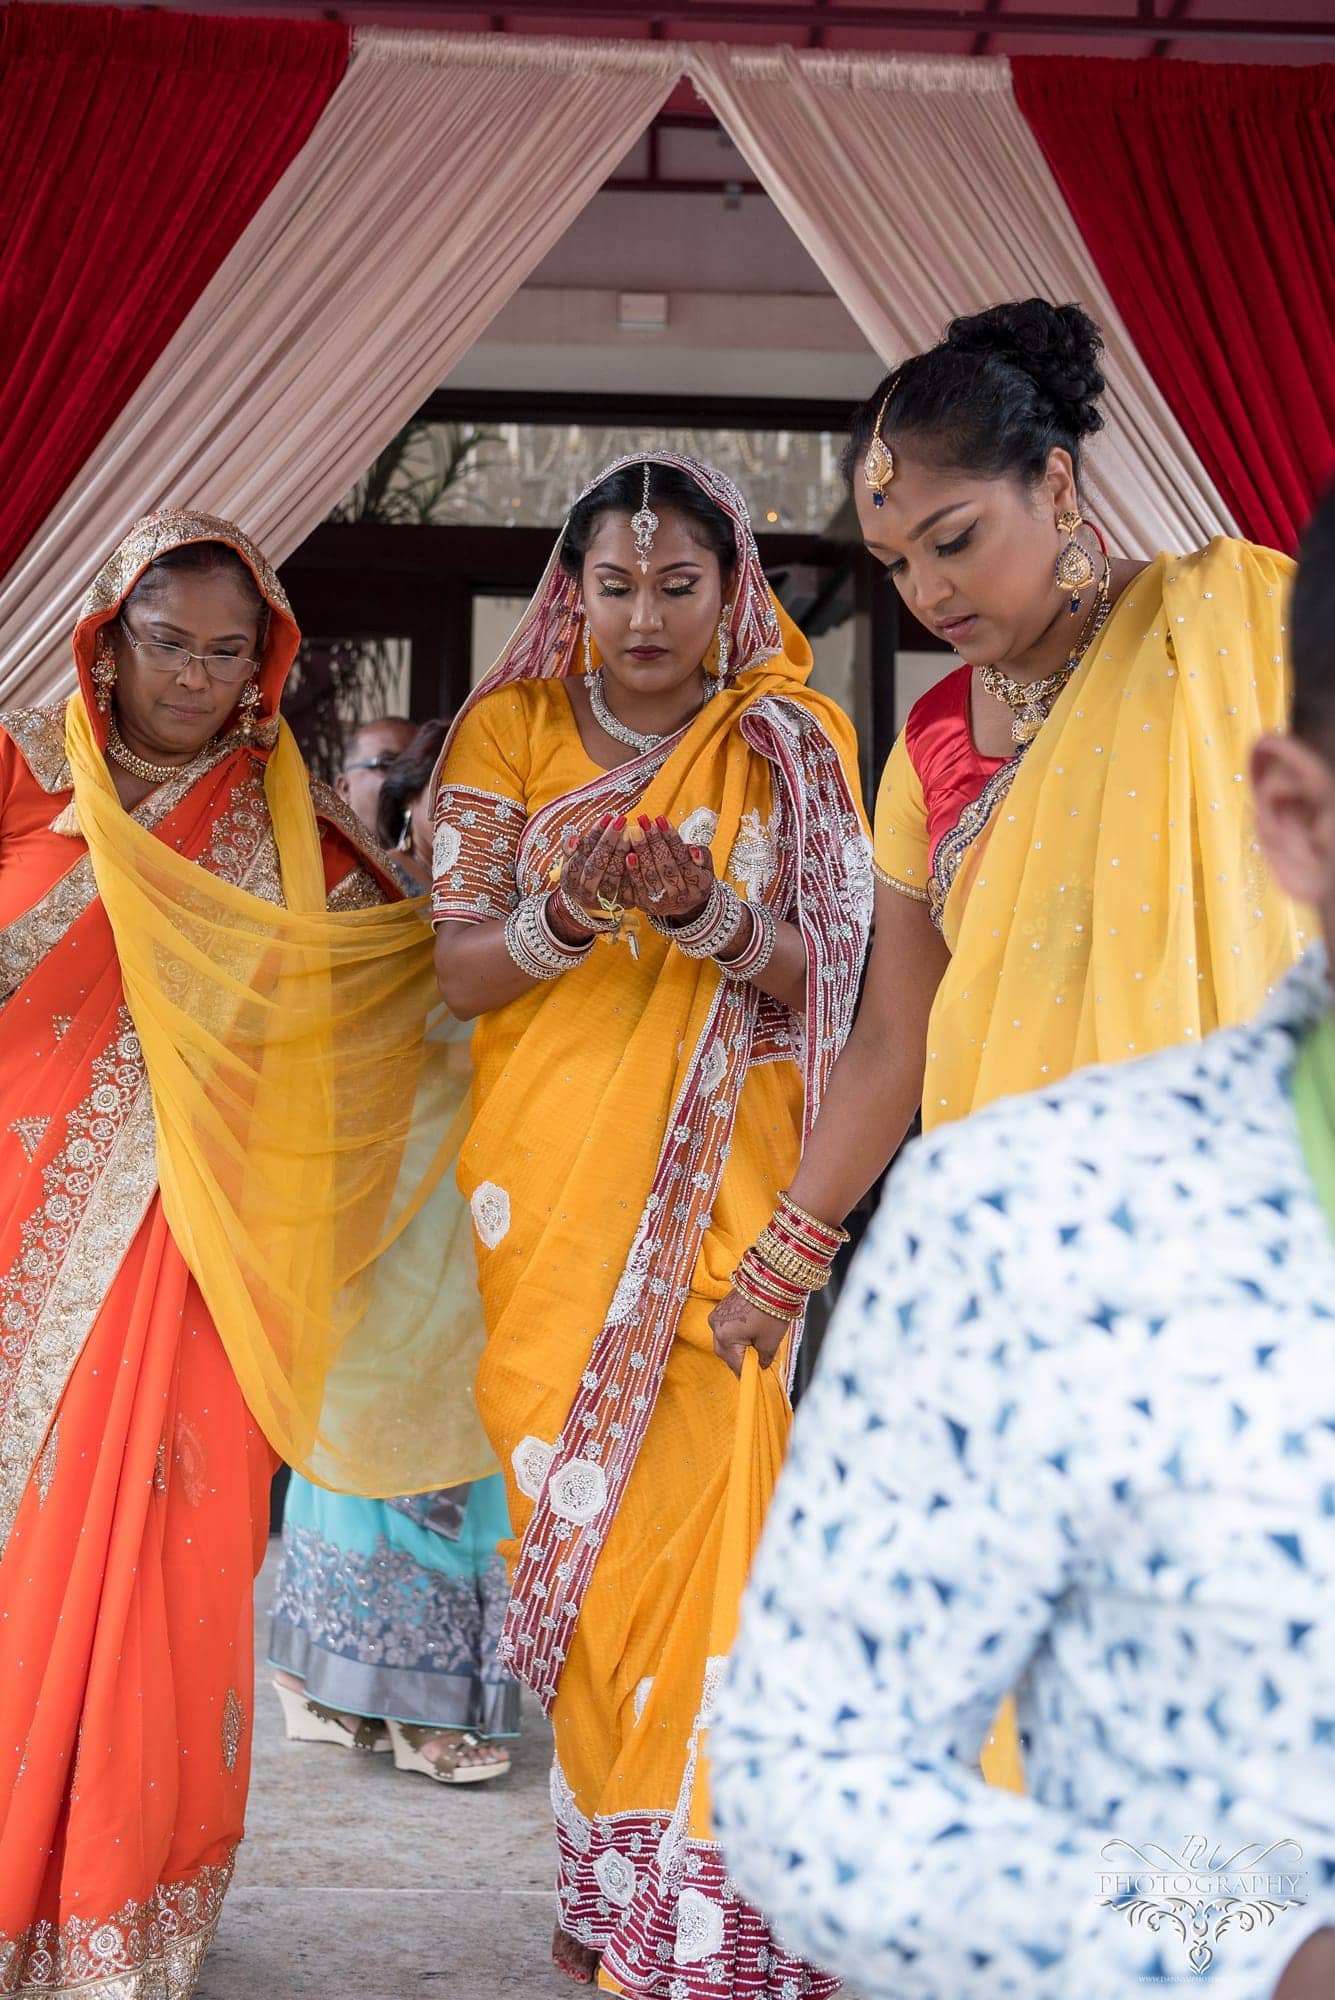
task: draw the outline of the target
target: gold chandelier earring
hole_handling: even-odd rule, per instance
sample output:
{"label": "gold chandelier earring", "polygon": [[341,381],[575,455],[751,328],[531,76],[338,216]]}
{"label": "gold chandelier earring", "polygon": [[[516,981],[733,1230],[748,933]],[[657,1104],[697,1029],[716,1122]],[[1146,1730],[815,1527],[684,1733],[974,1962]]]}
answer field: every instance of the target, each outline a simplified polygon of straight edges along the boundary
{"label": "gold chandelier earring", "polygon": [[104,627],[98,635],[91,675],[94,685],[96,704],[101,713],[106,714],[111,708],[112,694],[117,678],[117,665],[114,650],[107,632]]}
{"label": "gold chandelier earring", "polygon": [[1059,552],[1054,567],[1056,581],[1062,590],[1070,592],[1068,614],[1077,616],[1082,606],[1082,594],[1094,580],[1096,573],[1093,560],[1077,538],[1078,531],[1084,524],[1083,516],[1076,510],[1066,510],[1056,518],[1056,528],[1067,538]]}
{"label": "gold chandelier earring", "polygon": [[240,693],[238,705],[241,717],[241,733],[244,741],[250,741],[255,733],[255,719],[257,710],[261,700],[261,690],[257,680],[251,677]]}

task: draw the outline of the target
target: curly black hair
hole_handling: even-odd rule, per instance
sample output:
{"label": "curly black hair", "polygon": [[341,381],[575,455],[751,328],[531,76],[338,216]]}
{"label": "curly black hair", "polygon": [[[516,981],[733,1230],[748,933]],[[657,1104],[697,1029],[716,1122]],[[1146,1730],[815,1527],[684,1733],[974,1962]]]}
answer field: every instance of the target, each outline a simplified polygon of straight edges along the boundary
{"label": "curly black hair", "polygon": [[1033,298],[996,306],[952,323],[940,344],[907,360],[883,379],[871,397],[855,411],[842,467],[850,481],[859,469],[888,396],[882,432],[891,446],[908,443],[931,463],[960,468],[985,477],[1010,476],[1031,484],[1041,478],[1054,446],[1068,450],[1079,477],[1082,441],[1103,427],[1099,401],[1106,386],[1099,359],[1104,345],[1099,327],[1079,306]]}

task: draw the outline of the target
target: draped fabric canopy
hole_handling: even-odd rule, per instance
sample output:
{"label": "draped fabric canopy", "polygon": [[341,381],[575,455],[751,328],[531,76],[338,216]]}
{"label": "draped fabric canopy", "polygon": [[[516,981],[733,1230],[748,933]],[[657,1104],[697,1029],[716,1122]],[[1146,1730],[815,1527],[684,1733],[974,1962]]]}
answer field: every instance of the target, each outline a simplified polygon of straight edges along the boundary
{"label": "draped fabric canopy", "polygon": [[[282,561],[329,511],[522,284],[686,75],[692,78],[887,366],[935,339],[955,314],[1029,292],[1082,302],[1106,329],[1109,423],[1089,458],[1096,510],[1121,549],[1185,548],[1235,528],[1289,546],[1332,457],[1335,169],[1330,134],[1331,71],[1231,71],[1221,66],[1089,63],[1070,112],[1070,62],[861,57],[664,43],[360,32],[338,88],[345,31],[116,13],[118,44],[159,69],[144,105],[189,107],[189,175],[163,173],[154,119],[140,110],[114,163],[83,153],[81,135],[115,99],[109,8],[15,7],[0,12],[0,123],[28,211],[54,216],[78,181],[80,257],[20,226],[15,196],[0,194],[0,303],[42,295],[39,332],[6,311],[9,368],[0,380],[0,574],[0,706],[51,699],[70,685],[68,637],[80,595],[129,520],[161,505],[192,505],[240,519]],[[1249,282],[1237,283],[1237,241],[1245,242]]]}
{"label": "draped fabric canopy", "polygon": [[[92,447],[147,372],[244,227],[300,151],[347,65],[348,30],[327,23],[215,22],[199,16],[10,4],[0,11],[0,459],[0,574],[5,573],[78,472]],[[116,538],[139,509],[121,512]]]}
{"label": "draped fabric canopy", "polygon": [[68,684],[69,631],[81,592],[131,519],[164,506],[188,505],[236,519],[280,562],[305,538],[446,375],[555,242],[655,115],[681,70],[674,52],[509,39],[370,33],[359,34],[347,74],[305,147],[186,315],[162,355],[46,519],[0,591],[0,705],[47,698]]}
{"label": "draped fabric canopy", "polygon": [[1220,498],[1145,367],[1016,104],[1007,61],[799,55],[783,48],[752,54],[721,48],[692,53],[691,75],[782,212],[879,354],[890,360],[934,344],[950,319],[1009,298],[1037,295],[1082,304],[1103,328],[1107,345],[1107,429],[1090,450],[1090,473],[1104,527],[1120,550],[1137,554],[1196,545],[1229,523]]}
{"label": "draped fabric canopy", "polygon": [[1335,70],[1081,60],[1056,72],[1051,63],[1022,57],[1014,62],[1015,99],[1037,136],[1069,208],[1141,352],[1247,536],[1288,551],[1296,546],[1314,498],[1335,472]]}

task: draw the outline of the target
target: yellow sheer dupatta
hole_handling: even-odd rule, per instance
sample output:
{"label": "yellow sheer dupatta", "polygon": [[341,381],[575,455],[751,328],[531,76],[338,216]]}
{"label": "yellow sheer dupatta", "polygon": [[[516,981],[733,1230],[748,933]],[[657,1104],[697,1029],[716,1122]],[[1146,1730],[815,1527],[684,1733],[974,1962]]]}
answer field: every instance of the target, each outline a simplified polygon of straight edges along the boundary
{"label": "yellow sheer dupatta", "polygon": [[1189,557],[1159,556],[1133,583],[1025,757],[1008,793],[962,861],[943,907],[943,932],[953,954],[930,1019],[922,1120],[929,1127],[963,1116],[995,1099],[1056,1082],[1080,1067],[1151,1052],[1248,1017],[1303,947],[1302,915],[1269,881],[1254,833],[1247,781],[1247,755],[1258,737],[1287,723],[1284,610],[1294,565],[1276,553],[1222,538]]}
{"label": "yellow sheer dupatta", "polygon": [[[1286,726],[1288,702],[1283,621],[1293,563],[1272,552],[1223,538],[1189,557],[1158,556],[1124,594],[1087,661],[1064,692],[983,831],[964,854],[943,906],[943,934],[953,953],[930,1018],[922,1116],[927,1129],[961,1117],[996,1099],[1055,1083],[1085,1065],[1134,1058],[1248,1018],[1303,947],[1302,914],[1268,879],[1254,833],[1247,782],[1248,751],[1261,734]],[[1024,1790],[1013,1702],[1007,1701],[981,1759],[990,1783]]]}
{"label": "yellow sheer dupatta", "polygon": [[468,1480],[495,1466],[475,1413],[471,1383],[482,1342],[467,1213],[454,1187],[452,1169],[467,1111],[467,1084],[450,1060],[432,965],[432,938],[423,901],[327,914],[320,838],[302,758],[285,723],[266,765],[265,785],[288,908],[275,907],[186,860],[124,813],[109,777],[85,699],[77,693],[67,707],[67,742],[78,821],[115,939],[127,1005],[139,1036],[154,1099],[160,1193],[173,1235],[198,1282],[249,1406],[276,1451],[310,1479],[341,1490],[388,1496]]}

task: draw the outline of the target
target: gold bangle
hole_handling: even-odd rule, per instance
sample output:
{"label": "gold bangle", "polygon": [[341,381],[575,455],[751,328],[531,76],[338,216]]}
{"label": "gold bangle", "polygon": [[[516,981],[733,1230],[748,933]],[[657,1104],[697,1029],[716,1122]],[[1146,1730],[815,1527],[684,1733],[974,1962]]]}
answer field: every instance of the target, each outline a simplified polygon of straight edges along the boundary
{"label": "gold bangle", "polygon": [[834,1238],[836,1247],[850,1240],[849,1232],[839,1225],[823,1220],[797,1205],[786,1191],[781,1191],[778,1198],[779,1212],[788,1214],[814,1228],[820,1235]]}
{"label": "gold bangle", "polygon": [[777,1300],[761,1296],[754,1280],[749,1280],[740,1265],[732,1277],[733,1288],[752,1305],[768,1316],[786,1324],[791,1324],[801,1309],[800,1302],[788,1310],[786,1300],[781,1308]]}
{"label": "gold bangle", "polygon": [[777,1276],[809,1293],[822,1289],[829,1279],[830,1267],[805,1258],[781,1243],[766,1229],[753,1247],[753,1254]]}
{"label": "gold bangle", "polygon": [[794,1263],[813,1272],[828,1272],[833,1262],[833,1257],[814,1252],[785,1237],[776,1223],[770,1223],[757,1240],[757,1247],[762,1247],[767,1259],[782,1263]]}

